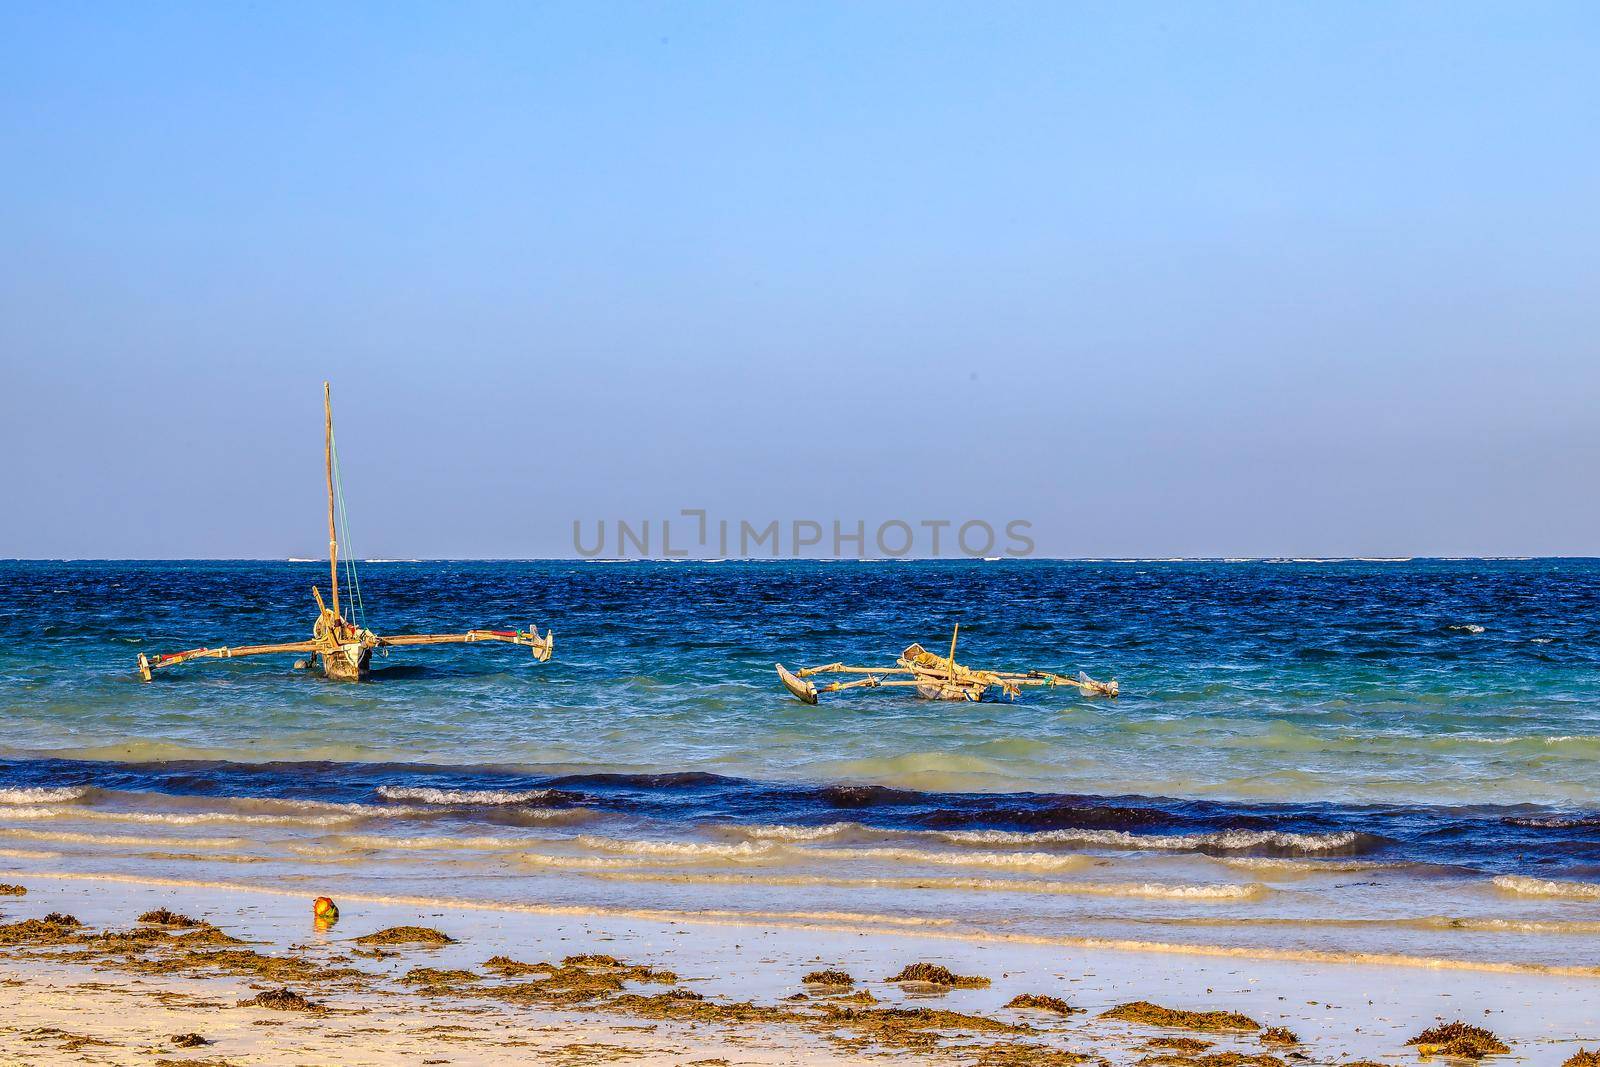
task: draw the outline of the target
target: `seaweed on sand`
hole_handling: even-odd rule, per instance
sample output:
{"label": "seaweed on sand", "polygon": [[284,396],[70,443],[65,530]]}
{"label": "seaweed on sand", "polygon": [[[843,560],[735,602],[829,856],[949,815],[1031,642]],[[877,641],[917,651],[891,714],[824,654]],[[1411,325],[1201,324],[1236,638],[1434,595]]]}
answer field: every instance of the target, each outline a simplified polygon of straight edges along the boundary
{"label": "seaweed on sand", "polygon": [[180,929],[190,929],[206,926],[207,924],[162,907],[146,912],[138,917],[139,922],[157,926]]}
{"label": "seaweed on sand", "polygon": [[1201,1012],[1166,1008],[1147,1001],[1137,1001],[1116,1006],[1102,1013],[1100,1017],[1142,1024],[1195,1030],[1205,1032],[1256,1031],[1261,1029],[1261,1024],[1243,1014],[1224,1011],[1209,1011]]}
{"label": "seaweed on sand", "polygon": [[1591,1052],[1581,1047],[1580,1050],[1563,1063],[1561,1067],[1600,1067],[1600,1051]]}
{"label": "seaweed on sand", "polygon": [[1053,996],[1038,994],[1019,994],[1006,1004],[1005,1008],[1037,1010],[1064,1015],[1084,1012],[1085,1009],[1073,1007],[1063,1000]]}
{"label": "seaweed on sand", "polygon": [[855,984],[852,976],[846,972],[838,970],[818,970],[806,974],[802,979],[802,984],[841,988],[850,988]]}
{"label": "seaweed on sand", "polygon": [[1269,1027],[1260,1034],[1258,1040],[1265,1045],[1294,1046],[1300,1044],[1300,1039],[1295,1032],[1284,1027]]}
{"label": "seaweed on sand", "polygon": [[470,971],[459,969],[439,969],[428,967],[419,967],[411,970],[399,980],[402,984],[422,986],[429,991],[453,992],[453,986],[482,982],[482,977]]}
{"label": "seaweed on sand", "polygon": [[1194,1056],[1166,1053],[1145,1058],[1137,1062],[1137,1067],[1287,1067],[1284,1061],[1275,1056],[1264,1053],[1252,1055],[1233,1051],[1225,1051]]}
{"label": "seaweed on sand", "polygon": [[208,1039],[197,1033],[173,1034],[169,1039],[174,1046],[181,1048],[191,1048],[204,1046],[211,1043]]}
{"label": "seaweed on sand", "polygon": [[1420,1054],[1473,1059],[1479,1059],[1489,1055],[1510,1053],[1509,1046],[1496,1035],[1487,1029],[1458,1021],[1429,1028],[1406,1042],[1407,1046],[1415,1046]]}
{"label": "seaweed on sand", "polygon": [[1173,1037],[1161,1036],[1148,1039],[1143,1046],[1145,1050],[1166,1050],[1190,1054],[1202,1052],[1212,1047],[1215,1043],[1188,1037]]}
{"label": "seaweed on sand", "polygon": [[239,1001],[237,1006],[246,1007],[251,1006],[283,1011],[318,1012],[325,1010],[321,1004],[312,1001],[287,987],[263,992],[252,998]]}
{"label": "seaweed on sand", "polygon": [[600,971],[625,980],[663,984],[675,984],[679,977],[672,971],[655,969],[644,965],[630,964],[613,956],[601,954],[582,954],[565,957],[559,970],[548,964],[542,965],[553,973],[562,970]]}
{"label": "seaweed on sand", "polygon": [[415,944],[427,946],[440,946],[455,943],[455,939],[437,930],[425,927],[407,925],[384,929],[355,939],[355,943],[363,945],[400,945]]}
{"label": "seaweed on sand", "polygon": [[43,919],[31,919],[9,924],[0,924],[0,945],[36,945],[67,944],[79,939],[76,931],[82,924],[72,916],[52,913]]}
{"label": "seaweed on sand", "polygon": [[285,983],[369,977],[363,972],[353,968],[326,968],[301,958],[270,956],[247,949],[224,949],[212,951],[187,951],[138,963],[134,969],[151,973],[162,974],[210,971],[227,975],[256,978],[266,981]]}
{"label": "seaweed on sand", "polygon": [[925,983],[930,985],[954,988],[984,988],[990,986],[990,980],[986,977],[957,975],[942,965],[921,962],[906,965],[899,973],[886,980],[895,983]]}
{"label": "seaweed on sand", "polygon": [[527,963],[515,960],[503,955],[496,955],[483,963],[484,968],[494,974],[508,978],[547,973],[554,969],[549,963]]}
{"label": "seaweed on sand", "polygon": [[0,896],[22,896],[26,895],[27,891],[26,887],[16,884],[0,884]]}
{"label": "seaweed on sand", "polygon": [[1087,1054],[1058,1049],[1043,1045],[1019,1042],[998,1042],[984,1046],[977,1046],[970,1050],[976,1053],[975,1067],[1071,1067],[1092,1061],[1096,1058]]}

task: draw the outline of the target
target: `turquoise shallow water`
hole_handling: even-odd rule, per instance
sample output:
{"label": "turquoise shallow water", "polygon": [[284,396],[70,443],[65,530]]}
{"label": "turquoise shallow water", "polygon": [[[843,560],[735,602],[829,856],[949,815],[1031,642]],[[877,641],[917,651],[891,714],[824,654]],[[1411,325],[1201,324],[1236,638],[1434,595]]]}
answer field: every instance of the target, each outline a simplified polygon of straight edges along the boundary
{"label": "turquoise shallow water", "polygon": [[[534,623],[558,631],[559,655],[545,666],[506,646],[402,650],[377,661],[377,684],[345,689],[295,675],[284,658],[191,664],[147,687],[130,670],[137,652],[301,637],[315,613],[308,588],[326,577],[316,564],[0,563],[0,681],[7,689],[5,750],[145,758],[384,759],[615,770],[706,770],[759,779],[856,780],[935,790],[1037,790],[1347,801],[1600,803],[1600,689],[1600,564],[1588,561],[1253,563],[384,563],[362,569],[369,623],[381,632]],[[771,663],[887,662],[912,639],[940,647],[957,619],[964,626],[959,659],[979,665],[1057,668],[1121,680],[1120,700],[1086,700],[1067,690],[1042,691],[1013,706],[931,704],[883,689],[803,707],[777,687]]]}
{"label": "turquoise shallow water", "polygon": [[[161,878],[249,877],[276,883],[621,906],[830,909],[1055,935],[1063,931],[1144,940],[1567,964],[1600,927],[1600,697],[1600,563],[1532,561],[747,563],[371,563],[362,569],[367,623],[381,633],[537,624],[558,634],[552,662],[503,645],[396,650],[363,686],[333,684],[291,669],[291,657],[195,662],[142,684],[132,668],[138,653],[296,638],[308,631],[321,565],[286,563],[0,563],[0,855],[20,870],[101,870]],[[1118,677],[1120,699],[1086,699],[1072,689],[1032,691],[1014,705],[936,703],[881,689],[800,705],[778,685],[772,663],[887,662],[912,639],[940,648],[958,619],[964,663]]]}

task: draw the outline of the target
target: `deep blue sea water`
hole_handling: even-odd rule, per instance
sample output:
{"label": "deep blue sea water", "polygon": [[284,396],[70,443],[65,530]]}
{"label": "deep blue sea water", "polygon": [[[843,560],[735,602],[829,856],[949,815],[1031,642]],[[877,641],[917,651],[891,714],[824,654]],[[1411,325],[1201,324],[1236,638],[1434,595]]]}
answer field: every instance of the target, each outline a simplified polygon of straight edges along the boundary
{"label": "deep blue sea water", "polygon": [[[1162,924],[1238,940],[1292,922],[1294,944],[1327,944],[1306,932],[1355,918],[1421,930],[1484,930],[1483,939],[1419,950],[1553,960],[1580,934],[1600,897],[1600,561],[1447,561],[1007,562],[373,562],[361,568],[366,623],[381,634],[534,625],[558,634],[550,663],[503,644],[393,650],[364,685],[337,684],[291,669],[292,656],[188,663],[143,684],[133,668],[138,653],[299,639],[308,633],[324,564],[247,562],[0,562],[0,832],[19,863],[196,875],[247,861],[259,875],[293,880],[312,864],[398,880],[472,879],[488,893],[687,906],[714,890],[736,906],[765,907],[788,892],[873,911],[961,913],[988,923]],[[777,683],[772,664],[887,663],[911,640],[942,650],[958,620],[962,663],[1118,678],[1121,698],[1087,699],[1072,689],[1031,690],[1015,705],[931,703],[888,688],[798,704]]]}

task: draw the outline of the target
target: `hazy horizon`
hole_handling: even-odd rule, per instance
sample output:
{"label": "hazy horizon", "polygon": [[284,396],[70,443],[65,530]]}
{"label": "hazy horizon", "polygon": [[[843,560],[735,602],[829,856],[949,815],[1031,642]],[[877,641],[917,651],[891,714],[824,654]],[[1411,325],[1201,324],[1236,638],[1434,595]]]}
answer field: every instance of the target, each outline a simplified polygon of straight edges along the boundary
{"label": "hazy horizon", "polygon": [[1587,476],[1600,452],[1600,301],[1596,50],[1600,19],[1590,5],[1051,5],[416,4],[79,6],[16,2],[0,9],[0,135],[9,149],[0,184],[0,448],[11,458],[0,516],[0,558],[287,558],[325,554],[320,383],[330,377],[357,558],[559,558],[572,555],[573,522],[661,520],[694,508],[737,522],[1030,521],[1037,556],[1061,558],[1600,556],[1600,501]]}

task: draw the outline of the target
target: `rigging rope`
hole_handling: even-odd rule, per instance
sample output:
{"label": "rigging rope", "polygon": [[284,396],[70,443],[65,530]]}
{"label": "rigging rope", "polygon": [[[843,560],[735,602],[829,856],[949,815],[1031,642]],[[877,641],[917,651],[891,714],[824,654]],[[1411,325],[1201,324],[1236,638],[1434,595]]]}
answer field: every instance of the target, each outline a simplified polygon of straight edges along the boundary
{"label": "rigging rope", "polygon": [[345,547],[344,564],[352,609],[352,620],[359,628],[366,629],[364,603],[355,562],[353,543],[350,536],[347,511],[344,498],[336,438],[330,436],[331,453],[339,540]]}

